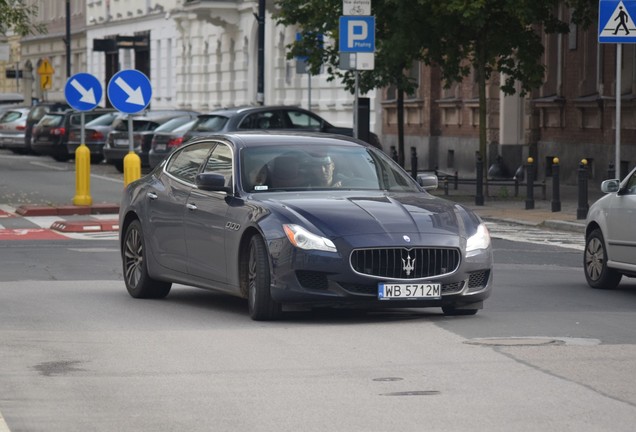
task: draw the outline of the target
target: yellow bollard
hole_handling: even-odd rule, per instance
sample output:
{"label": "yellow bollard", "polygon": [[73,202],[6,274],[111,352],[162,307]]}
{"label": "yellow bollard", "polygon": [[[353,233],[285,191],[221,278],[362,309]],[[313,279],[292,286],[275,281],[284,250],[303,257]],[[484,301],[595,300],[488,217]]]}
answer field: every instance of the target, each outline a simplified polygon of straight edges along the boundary
{"label": "yellow bollard", "polygon": [[92,199],[90,195],[90,152],[87,146],[82,143],[76,150],[75,154],[76,174],[76,194],[73,199],[73,203],[76,205],[90,206],[92,203]]}
{"label": "yellow bollard", "polygon": [[126,186],[133,181],[138,180],[141,176],[141,159],[134,151],[130,151],[124,158],[123,162],[124,168],[124,185]]}

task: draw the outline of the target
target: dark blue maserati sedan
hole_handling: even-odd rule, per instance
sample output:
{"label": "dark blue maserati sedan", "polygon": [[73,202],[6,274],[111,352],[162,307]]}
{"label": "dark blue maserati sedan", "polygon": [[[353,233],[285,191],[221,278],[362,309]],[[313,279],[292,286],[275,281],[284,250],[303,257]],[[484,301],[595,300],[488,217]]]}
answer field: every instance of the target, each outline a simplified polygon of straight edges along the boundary
{"label": "dark blue maserati sedan", "polygon": [[322,307],[371,308],[405,308],[440,307],[446,315],[472,315],[482,308],[492,289],[493,261],[489,232],[478,216],[462,205],[435,197],[383,152],[359,140],[337,135],[261,131],[223,134],[193,140],[179,148],[147,175],[125,187],[120,210],[120,242],[125,284],[130,295],[136,298],[164,298],[175,283],[215,290],[246,298],[252,320],[273,320],[287,309]]}

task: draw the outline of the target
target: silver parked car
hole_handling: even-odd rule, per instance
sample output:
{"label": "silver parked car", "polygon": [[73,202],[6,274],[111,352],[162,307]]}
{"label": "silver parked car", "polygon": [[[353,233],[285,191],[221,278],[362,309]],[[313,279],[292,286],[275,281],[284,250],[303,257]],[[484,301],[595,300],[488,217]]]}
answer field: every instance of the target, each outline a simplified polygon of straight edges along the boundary
{"label": "silver parked car", "polygon": [[594,288],[611,289],[616,288],[623,276],[636,277],[636,168],[621,182],[615,179],[605,180],[600,187],[606,195],[601,198],[590,207],[586,222],[586,244],[584,254],[584,266],[585,274],[588,284]]}
{"label": "silver parked car", "polygon": [[15,152],[20,152],[24,147],[25,134],[27,118],[30,108],[28,107],[13,107],[4,111],[0,116],[0,147],[9,149]]}

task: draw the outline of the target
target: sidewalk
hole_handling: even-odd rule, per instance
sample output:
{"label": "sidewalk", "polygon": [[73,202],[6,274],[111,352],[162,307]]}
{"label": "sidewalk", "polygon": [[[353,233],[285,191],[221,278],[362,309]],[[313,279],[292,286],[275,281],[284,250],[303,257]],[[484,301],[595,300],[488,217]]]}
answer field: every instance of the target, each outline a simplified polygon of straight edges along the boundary
{"label": "sidewalk", "polygon": [[[583,232],[585,227],[585,219],[577,219],[579,204],[579,191],[577,186],[565,185],[560,186],[560,197],[561,211],[552,212],[552,184],[548,183],[546,189],[546,200],[542,199],[541,193],[534,192],[534,208],[526,211],[526,191],[523,187],[516,198],[514,194],[514,188],[503,186],[489,186],[487,195],[484,188],[484,206],[475,205],[476,185],[458,185],[457,191],[450,184],[447,196],[442,184],[437,190],[432,192],[433,195],[461,203],[472,209],[484,220],[497,221],[530,226],[540,226],[551,229],[579,232]],[[589,184],[587,205],[588,207],[603,195],[598,186]]]}

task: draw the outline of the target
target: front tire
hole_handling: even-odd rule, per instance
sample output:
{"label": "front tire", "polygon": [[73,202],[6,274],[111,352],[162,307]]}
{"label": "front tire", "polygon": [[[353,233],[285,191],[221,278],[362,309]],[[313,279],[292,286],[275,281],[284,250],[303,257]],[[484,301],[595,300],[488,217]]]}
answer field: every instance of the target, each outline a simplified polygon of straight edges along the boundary
{"label": "front tire", "polygon": [[588,283],[592,288],[601,289],[613,289],[617,287],[622,277],[622,274],[613,269],[607,267],[607,259],[608,261],[607,251],[603,235],[600,229],[596,228],[587,236],[584,254],[584,266],[585,276]]}
{"label": "front tire", "polygon": [[140,222],[136,220],[129,224],[125,232],[124,241],[122,247],[122,256],[124,279],[126,287],[130,295],[135,298],[163,298],[167,296],[171,288],[171,283],[156,280],[150,277],[148,273],[146,258],[146,251]]}
{"label": "front tire", "polygon": [[272,320],[278,318],[281,312],[281,305],[272,299],[270,289],[270,273],[266,247],[263,240],[259,235],[255,235],[249,241],[247,267],[245,274],[247,289],[249,314],[252,319],[258,321]]}

